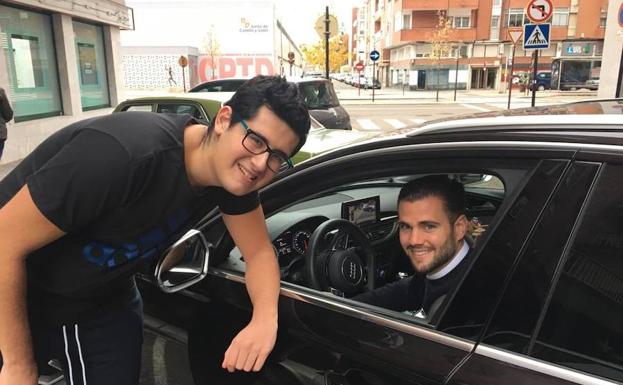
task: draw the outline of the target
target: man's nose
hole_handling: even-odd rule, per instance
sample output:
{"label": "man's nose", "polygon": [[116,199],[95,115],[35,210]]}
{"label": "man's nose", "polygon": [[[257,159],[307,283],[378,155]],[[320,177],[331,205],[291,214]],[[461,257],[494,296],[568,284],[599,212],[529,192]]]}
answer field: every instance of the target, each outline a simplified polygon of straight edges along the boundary
{"label": "man's nose", "polygon": [[267,165],[268,158],[270,154],[267,152],[263,152],[263,153],[255,155],[252,156],[251,162],[253,166],[255,172],[262,172],[266,169]]}
{"label": "man's nose", "polygon": [[416,229],[412,229],[410,233],[409,242],[412,245],[418,245],[422,244],[423,240],[422,239],[422,233]]}

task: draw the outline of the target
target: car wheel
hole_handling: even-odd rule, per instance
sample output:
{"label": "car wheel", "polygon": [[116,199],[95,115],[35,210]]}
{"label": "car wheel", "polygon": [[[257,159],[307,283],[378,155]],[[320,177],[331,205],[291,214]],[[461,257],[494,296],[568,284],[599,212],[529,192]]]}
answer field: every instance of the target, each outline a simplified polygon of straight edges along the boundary
{"label": "car wheel", "polygon": [[545,90],[545,86],[543,85],[539,85],[537,88],[538,91],[543,91]]}
{"label": "car wheel", "polygon": [[[369,239],[359,227],[346,219],[331,219],[321,224],[313,233],[310,239],[308,251],[305,256],[306,262],[305,267],[308,284],[314,289],[326,291],[337,291],[351,295],[366,290],[373,290],[375,281],[375,255]],[[349,247],[345,244],[350,237],[358,247]],[[364,270],[367,274],[367,283],[365,274]]]}

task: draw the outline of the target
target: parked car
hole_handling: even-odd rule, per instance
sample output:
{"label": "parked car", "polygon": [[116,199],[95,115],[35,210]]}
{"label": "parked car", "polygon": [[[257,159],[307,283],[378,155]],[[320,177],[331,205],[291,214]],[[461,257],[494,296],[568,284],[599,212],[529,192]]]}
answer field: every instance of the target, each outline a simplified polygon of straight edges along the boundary
{"label": "parked car", "polygon": [[197,85],[190,89],[189,92],[234,92],[245,82],[250,78],[225,78],[227,79],[222,79],[207,81]]}
{"label": "parked car", "polygon": [[[332,82],[326,79],[318,77],[308,77],[300,78],[292,77],[287,80],[296,83],[305,97],[306,103],[311,115],[315,118],[328,129],[335,129],[352,130],[349,113],[341,106],[333,86]],[[206,82],[196,86],[189,91],[192,92],[215,92],[219,91],[219,86],[224,91],[228,91],[235,92],[247,79],[242,79],[232,78]]]}
{"label": "parked car", "polygon": [[[539,91],[542,91],[547,89],[551,89],[551,72],[539,72],[536,77],[536,81],[532,83],[536,85],[536,89]],[[531,87],[532,91],[533,87]]]}
{"label": "parked car", "polygon": [[[623,178],[623,100],[611,100],[479,114],[466,119],[434,122],[314,157],[284,174],[261,191],[263,207],[282,273],[278,341],[264,368],[258,373],[228,373],[219,366],[230,340],[250,318],[251,305],[244,284],[245,263],[217,212],[208,214],[197,227],[213,246],[210,255],[210,270],[206,279],[173,295],[164,295],[147,282],[141,282],[147,315],[158,322],[160,333],[179,327],[188,346],[191,371],[197,384],[241,384],[260,383],[276,385],[331,384],[364,385],[465,384],[620,384],[623,380],[623,251],[622,202],[620,182]],[[397,194],[405,182],[430,174],[445,174],[463,184],[467,194],[467,216],[483,230],[472,242],[474,261],[456,287],[449,291],[435,311],[424,318],[354,301],[351,295],[387,285],[414,273],[397,240]],[[379,204],[376,220],[358,225],[341,222],[343,203],[373,197]],[[363,274],[362,280],[351,281],[353,269]],[[337,232],[326,232],[329,221],[337,226]],[[310,271],[322,278],[322,285],[311,279]],[[334,246],[327,252],[327,237]],[[362,233],[361,238],[343,234]]]}
{"label": "parked car", "polygon": [[[178,93],[159,96],[153,96],[134,98],[122,102],[114,109],[114,113],[126,111],[147,111],[167,113],[188,114],[208,122],[212,120],[222,105],[231,98],[233,92],[219,92],[200,93]],[[312,126],[305,145],[292,159],[295,164],[322,153],[351,144],[364,141],[371,138],[377,134],[348,130],[332,130],[328,129],[315,119],[313,114],[310,114]]]}

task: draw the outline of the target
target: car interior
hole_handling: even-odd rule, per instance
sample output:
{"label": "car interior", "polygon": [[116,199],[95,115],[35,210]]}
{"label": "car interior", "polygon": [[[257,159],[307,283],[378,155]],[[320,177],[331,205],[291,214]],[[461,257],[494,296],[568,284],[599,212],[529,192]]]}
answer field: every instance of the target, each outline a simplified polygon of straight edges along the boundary
{"label": "car interior", "polygon": [[[414,269],[399,243],[397,221],[397,199],[401,187],[409,181],[425,175],[403,175],[394,177],[369,180],[342,185],[312,196],[288,206],[267,218],[267,225],[278,259],[283,282],[314,289],[347,299],[357,294],[414,275]],[[487,226],[491,223],[505,195],[505,188],[500,178],[493,175],[463,173],[447,175],[463,184],[466,194],[466,204],[470,227],[467,243],[474,247],[486,233]],[[342,259],[358,257],[363,269],[361,279],[356,282],[345,282],[334,272]],[[229,257],[217,266],[222,269],[244,272],[244,259],[239,250],[230,242]],[[342,251],[338,257],[332,257],[331,261],[320,260],[316,257],[330,249]],[[313,278],[313,270],[305,266],[326,264],[326,277],[321,273],[316,273],[321,277]]]}

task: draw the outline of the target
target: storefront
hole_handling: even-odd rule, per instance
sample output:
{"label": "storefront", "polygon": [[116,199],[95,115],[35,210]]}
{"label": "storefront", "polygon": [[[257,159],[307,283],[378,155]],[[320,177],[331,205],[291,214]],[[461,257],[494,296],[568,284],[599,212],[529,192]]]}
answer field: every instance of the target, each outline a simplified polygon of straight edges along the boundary
{"label": "storefront", "polygon": [[121,74],[120,65],[120,43],[119,34],[121,29],[133,29],[133,17],[132,10],[119,1],[101,0],[87,7],[74,0],[50,3],[33,0],[20,0],[9,3],[0,1],[0,86],[5,89],[14,110],[14,118],[8,125],[9,133],[1,163],[22,159],[47,137],[59,129],[73,122],[89,117],[107,113],[118,103],[122,85],[117,73]]}

